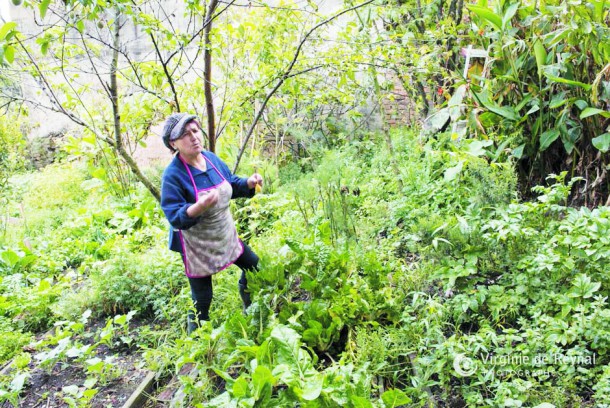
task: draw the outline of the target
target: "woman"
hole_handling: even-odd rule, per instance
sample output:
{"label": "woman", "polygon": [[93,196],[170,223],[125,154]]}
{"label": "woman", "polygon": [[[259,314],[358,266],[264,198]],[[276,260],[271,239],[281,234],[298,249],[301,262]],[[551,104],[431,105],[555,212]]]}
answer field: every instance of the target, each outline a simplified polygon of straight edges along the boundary
{"label": "woman", "polygon": [[212,275],[235,263],[242,271],[239,283],[239,292],[245,308],[250,305],[250,296],[247,290],[246,271],[257,270],[258,256],[238,238],[235,226],[229,208],[230,198],[253,197],[256,186],[262,186],[262,177],[256,173],[246,179],[238,177],[232,174],[226,164],[211,152],[203,151],[202,139],[203,133],[196,116],[183,113],[177,113],[170,116],[165,123],[162,135],[164,143],[176,155],[163,174],[162,181],[161,206],[170,224],[170,249],[181,253],[190,285],[197,316],[190,312],[188,318],[188,334],[195,330],[201,320],[209,320],[209,310],[213,296],[212,283]]}

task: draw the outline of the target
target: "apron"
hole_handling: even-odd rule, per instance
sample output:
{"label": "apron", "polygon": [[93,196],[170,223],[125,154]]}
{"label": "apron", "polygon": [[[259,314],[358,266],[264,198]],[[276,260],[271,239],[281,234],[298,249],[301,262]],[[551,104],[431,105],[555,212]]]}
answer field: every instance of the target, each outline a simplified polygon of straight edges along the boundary
{"label": "apron", "polygon": [[230,212],[229,205],[233,190],[231,185],[220,172],[204,155],[208,167],[207,171],[215,171],[220,175],[222,182],[214,186],[198,190],[188,164],[180,158],[188,173],[193,185],[195,196],[199,199],[214,189],[218,190],[219,197],[217,203],[202,213],[199,222],[187,230],[180,230],[179,234],[184,256],[185,269],[186,275],[190,278],[198,278],[211,276],[230,266],[243,252],[243,246],[238,237],[233,218]]}

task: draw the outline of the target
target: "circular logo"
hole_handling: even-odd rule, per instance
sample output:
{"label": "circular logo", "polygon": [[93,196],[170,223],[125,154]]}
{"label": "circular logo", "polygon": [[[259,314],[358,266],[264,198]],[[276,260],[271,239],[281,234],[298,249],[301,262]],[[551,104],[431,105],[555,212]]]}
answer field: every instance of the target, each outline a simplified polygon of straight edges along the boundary
{"label": "circular logo", "polygon": [[459,354],[454,357],[453,363],[453,367],[456,373],[460,376],[464,377],[468,377],[472,375],[476,372],[477,368],[475,362],[470,358],[463,354]]}

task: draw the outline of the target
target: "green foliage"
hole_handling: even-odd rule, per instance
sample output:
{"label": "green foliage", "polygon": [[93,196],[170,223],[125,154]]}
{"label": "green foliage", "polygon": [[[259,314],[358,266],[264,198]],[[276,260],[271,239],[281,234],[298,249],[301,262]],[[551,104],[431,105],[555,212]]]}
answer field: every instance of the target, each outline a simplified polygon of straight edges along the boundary
{"label": "green foliage", "polygon": [[[171,309],[172,305],[167,301],[179,293],[184,285],[183,270],[175,258],[171,258],[158,247],[151,251],[145,251],[141,253],[134,253],[121,241],[114,241],[115,249],[112,259],[93,264],[86,286],[77,293],[68,295],[63,302],[69,304],[76,302],[80,308],[90,308],[95,314],[108,315],[126,313],[131,310],[137,310],[146,315],[154,315],[162,318],[166,313],[174,313]],[[163,243],[165,238],[158,237]]]}
{"label": "green foliage", "polygon": [[10,187],[9,180],[10,176],[24,167],[25,139],[17,123],[19,123],[13,115],[3,115],[0,119],[0,192],[0,203],[5,204]]}
{"label": "green foliage", "polygon": [[474,111],[468,116],[472,129],[486,130],[497,126],[503,132],[522,131],[522,140],[511,146],[516,157],[525,159],[526,170],[533,169],[538,172],[537,177],[541,178],[553,169],[571,169],[574,176],[574,169],[569,162],[578,155],[595,156],[598,150],[605,151],[608,120],[607,109],[610,99],[608,83],[604,74],[610,54],[610,48],[603,41],[610,33],[605,16],[609,6],[603,2],[575,3],[554,1],[538,4],[508,1],[495,3],[490,9],[485,2],[466,6],[472,13],[472,41],[480,48],[488,49],[494,61],[487,78],[472,76],[478,86],[471,86],[469,94],[474,106],[484,106],[485,112],[479,115]]}
{"label": "green foliage", "polygon": [[[0,364],[3,364],[19,352],[23,346],[30,342],[32,338],[32,336],[19,330],[15,330],[6,318],[2,317],[0,320]],[[4,298],[3,302],[7,302]]]}
{"label": "green foliage", "polygon": [[11,180],[11,202],[6,206],[10,216],[14,218],[10,231],[15,236],[8,236],[7,239],[18,241],[30,236],[42,236],[46,232],[56,229],[62,222],[67,213],[75,210],[84,200],[86,193],[82,188],[81,183],[85,182],[85,177],[78,166],[74,166],[70,164],[60,164],[47,167],[45,172],[38,172],[16,175]]}
{"label": "green foliage", "polygon": [[[1,247],[0,310],[8,331],[43,330],[58,316],[64,318],[35,359],[44,368],[74,361],[93,377],[86,387],[67,385],[60,391],[67,405],[88,405],[96,383],[109,384],[119,373],[110,361],[92,356],[98,344],[118,350],[142,347],[151,366],[167,374],[193,363],[198,375],[182,379],[191,406],[376,406],[425,405],[433,399],[455,406],[574,406],[607,402],[609,352],[608,209],[567,208],[582,156],[607,150],[607,4],[597,1],[586,3],[549,1],[534,5],[510,1],[469,3],[467,27],[456,2],[408,1],[367,9],[342,23],[336,42],[327,41],[322,30],[307,44],[293,70],[304,75],[283,76],[303,32],[325,18],[313,6],[232,8],[215,21],[210,50],[222,75],[216,90],[223,97],[220,156],[229,161],[254,112],[280,78],[284,83],[267,105],[264,122],[255,132],[249,170],[270,168],[256,147],[263,146],[276,163],[295,162],[270,172],[268,192],[233,206],[239,230],[261,257],[260,271],[247,274],[255,303],[242,316],[235,286],[235,267],[215,276],[214,319],[186,338],[180,329],[189,300],[180,260],[165,249],[166,227],[157,205],[137,191],[122,156],[114,149],[110,99],[90,106],[80,102],[86,94],[98,96],[100,91],[71,80],[51,86],[61,91],[63,108],[92,120],[86,132],[68,141],[68,153],[87,162],[84,171],[57,165],[40,173],[16,177],[8,212],[23,219],[22,228],[11,229]],[[66,73],[91,56],[105,53],[89,31],[78,45],[60,41],[67,32],[83,32],[111,6],[118,6],[123,17],[154,39],[159,58],[152,62],[135,61],[120,72],[121,133],[131,151],[162,116],[174,110],[200,111],[203,79],[191,74],[191,62],[181,50],[202,49],[194,24],[174,26],[159,10],[143,13],[139,4],[67,2],[86,19],[71,15],[25,48],[63,59]],[[475,137],[463,140],[457,134],[419,135],[417,131],[393,130],[385,137],[354,128],[368,125],[370,112],[360,108],[371,94],[379,102],[391,87],[378,79],[382,67],[395,72],[422,107],[448,100],[442,122],[466,118]],[[533,190],[538,196],[530,202],[517,202],[517,183],[512,161],[558,174]],[[462,79],[457,51],[468,42],[491,52],[490,74],[472,70]],[[127,326],[136,309],[140,316],[171,322],[165,340],[136,339]],[[111,317],[96,335],[94,348],[80,340],[89,313]],[[16,402],[28,373],[17,373],[0,397]],[[198,22],[205,4],[188,3],[185,15]],[[572,158],[570,163],[543,162],[559,148]],[[119,20],[100,25],[100,39]],[[13,26],[0,29],[0,41],[12,35]],[[42,16],[50,2],[32,2]],[[389,138],[396,154],[389,158],[385,147]],[[556,171],[571,163],[574,174]],[[450,82],[458,88],[450,98],[447,89]],[[595,164],[605,172],[605,155]],[[13,56],[3,43],[4,59]]]}

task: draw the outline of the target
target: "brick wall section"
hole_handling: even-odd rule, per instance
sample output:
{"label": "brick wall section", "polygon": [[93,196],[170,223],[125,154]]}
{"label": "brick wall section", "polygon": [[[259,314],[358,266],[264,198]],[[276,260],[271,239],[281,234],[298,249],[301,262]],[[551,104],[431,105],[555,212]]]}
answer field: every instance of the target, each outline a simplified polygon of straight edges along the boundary
{"label": "brick wall section", "polygon": [[384,98],[382,102],[384,115],[384,123],[389,127],[405,126],[410,125],[417,121],[419,118],[417,113],[415,101],[412,101],[407,92],[402,85],[398,78],[394,75],[388,74],[387,79],[392,81],[394,86],[388,97]]}

